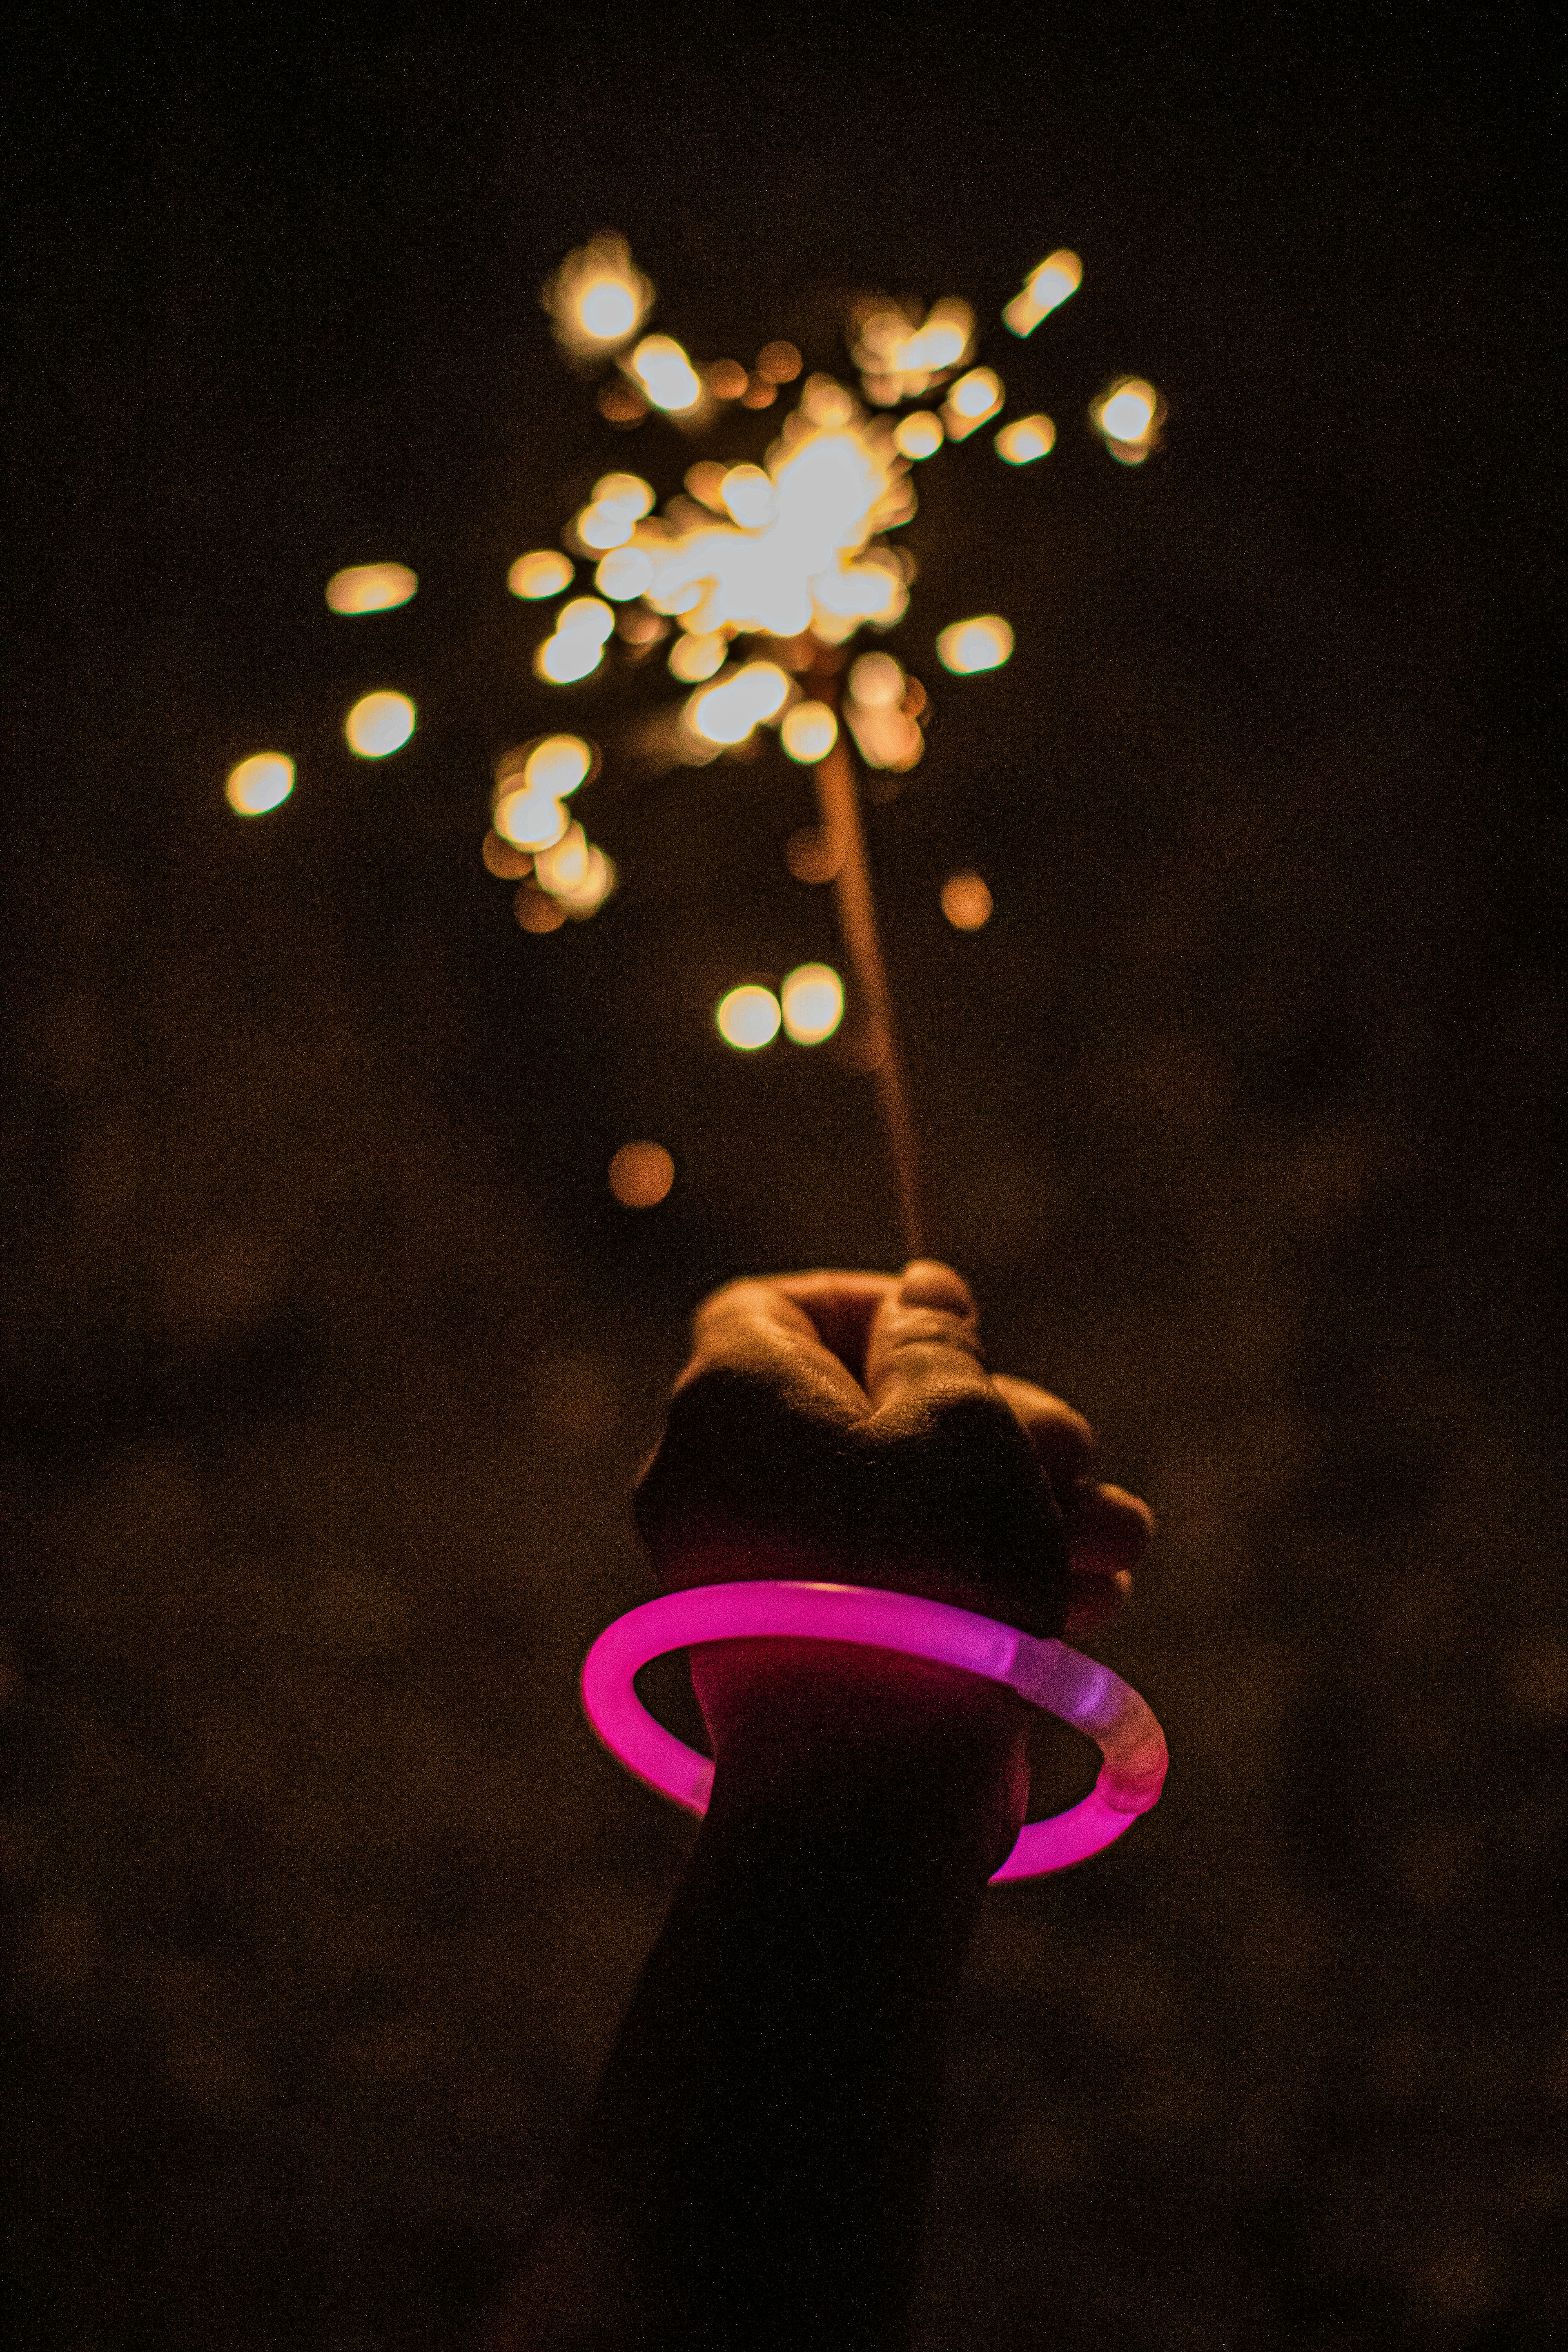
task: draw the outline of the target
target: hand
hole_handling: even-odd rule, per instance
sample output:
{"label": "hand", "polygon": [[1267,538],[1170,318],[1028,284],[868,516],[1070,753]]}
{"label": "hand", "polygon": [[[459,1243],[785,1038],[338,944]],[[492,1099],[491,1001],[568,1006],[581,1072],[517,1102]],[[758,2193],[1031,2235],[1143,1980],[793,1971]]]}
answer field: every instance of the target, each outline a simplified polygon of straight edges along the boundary
{"label": "hand", "polygon": [[[1089,1480],[1094,1434],[1081,1416],[1039,1387],[984,1370],[973,1300],[955,1272],[932,1261],[915,1261],[901,1276],[828,1271],[731,1284],[707,1299],[695,1318],[693,1356],[677,1384],[665,1433],[635,1496],[637,1523],[665,1589],[751,1578],[810,1578],[913,1591],[993,1615],[1039,1635],[1089,1633],[1122,1606],[1153,1525],[1146,1507],[1119,1489]],[[771,1642],[715,1643],[693,1654],[693,1675],[721,1768],[743,1756],[837,1752],[984,1717],[1016,1748],[1022,1735],[1011,1695],[946,1668],[845,1645]]]}

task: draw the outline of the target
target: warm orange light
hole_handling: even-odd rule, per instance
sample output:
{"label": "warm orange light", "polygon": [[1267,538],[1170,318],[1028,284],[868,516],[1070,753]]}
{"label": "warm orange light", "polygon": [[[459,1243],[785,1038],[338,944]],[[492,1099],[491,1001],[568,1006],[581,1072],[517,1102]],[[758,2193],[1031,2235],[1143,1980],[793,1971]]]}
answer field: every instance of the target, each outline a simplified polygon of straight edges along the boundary
{"label": "warm orange light", "polygon": [[577,539],[591,551],[601,552],[623,547],[632,539],[636,520],[615,506],[594,503],[579,513],[573,526]]}
{"label": "warm orange light", "polygon": [[1033,462],[1049,453],[1056,441],[1056,428],[1048,415],[1037,415],[1010,423],[996,436],[994,445],[999,456],[1010,465],[1020,466]]}
{"label": "warm orange light", "polygon": [[1022,291],[1006,305],[1002,315],[1014,334],[1026,338],[1037,325],[1078,289],[1083,277],[1082,264],[1077,254],[1064,248],[1051,255],[1032,272]]}
{"label": "warm orange light", "polygon": [[508,586],[513,595],[525,600],[535,601],[556,595],[570,583],[574,576],[574,566],[565,556],[552,550],[541,550],[523,554],[514,562],[508,573]]}
{"label": "warm orange light", "polygon": [[593,771],[595,756],[591,746],[582,739],[567,734],[554,734],[540,740],[528,754],[521,772],[527,788],[557,798],[566,798],[581,785]]}
{"label": "warm orange light", "polygon": [[1005,394],[1000,379],[988,368],[976,368],[959,379],[952,386],[942,414],[949,438],[962,440],[1001,409]]}
{"label": "warm orange light", "polygon": [[362,698],[350,710],[344,723],[344,733],[352,750],[362,758],[384,758],[403,747],[412,738],[416,723],[416,707],[412,700],[398,692],[384,690]]}
{"label": "warm orange light", "polygon": [[715,1012],[716,1025],[727,1044],[740,1051],[753,1052],[767,1046],[778,1034],[782,1019],[781,1006],[770,989],[749,983],[730,992],[721,999]]}
{"label": "warm orange light", "polygon": [[488,871],[499,878],[516,881],[525,877],[531,869],[531,857],[505,840],[492,829],[485,835],[482,846],[482,857]]}
{"label": "warm orange light", "polygon": [[859,304],[856,314],[853,355],[868,398],[886,407],[922,394],[931,383],[962,363],[973,338],[973,314],[967,303],[950,298],[936,303],[918,328],[909,311],[881,297]]}
{"label": "warm orange light", "polygon": [[532,933],[548,933],[563,927],[567,919],[567,909],[563,905],[541,889],[531,880],[523,883],[515,895],[513,905],[514,917],[521,927]]}
{"label": "warm orange light", "polygon": [[604,640],[592,633],[581,630],[554,635],[543,641],[535,653],[534,668],[537,675],[553,684],[574,683],[593,674],[602,664]]}
{"label": "warm orange light", "polygon": [[1164,407],[1155,388],[1140,378],[1126,378],[1112,386],[1110,392],[1090,408],[1091,419],[1104,438],[1110,455],[1122,464],[1141,465],[1156,446]]}
{"label": "warm orange light", "polygon": [[417,574],[401,563],[383,562],[345,568],[333,574],[326,585],[326,603],[333,612],[347,616],[398,607],[414,597],[417,588]]}
{"label": "warm orange light", "polygon": [[788,757],[802,764],[816,763],[826,756],[838,738],[837,721],[832,709],[822,701],[809,700],[797,703],[784,713],[780,730],[780,740]]}
{"label": "warm orange light", "polygon": [[651,558],[640,549],[623,545],[606,555],[595,570],[595,583],[601,594],[617,602],[626,602],[638,596],[651,584],[654,575],[654,567]]}
{"label": "warm orange light", "polygon": [[550,850],[566,832],[571,822],[563,803],[547,793],[524,784],[500,793],[494,808],[492,821],[496,834],[517,849],[535,853]]}
{"label": "warm orange light", "polygon": [[722,667],[726,655],[726,639],[721,633],[679,635],[671,647],[668,659],[670,672],[682,682],[695,684],[712,677]]}
{"label": "warm orange light", "polygon": [[[910,684],[900,665],[889,656],[878,653],[860,656],[849,672],[845,716],[863,761],[873,769],[896,772],[908,772],[923,757],[924,737],[910,710]],[[924,690],[913,684],[916,709],[924,709]]]}
{"label": "warm orange light", "polygon": [[1015,643],[1013,629],[1000,615],[984,615],[952,625],[940,634],[936,642],[939,657],[947,669],[962,676],[998,668],[1010,657]]}
{"label": "warm orange light", "polygon": [[534,864],[535,876],[541,887],[557,897],[566,898],[587,879],[589,868],[589,846],[582,824],[573,822],[556,843],[536,854]]}
{"label": "warm orange light", "polygon": [[749,381],[748,372],[736,362],[722,360],[711,364],[706,371],[706,383],[709,390],[715,398],[726,401],[740,399],[746,392]]}
{"label": "warm orange light", "polygon": [[992,894],[982,877],[974,872],[963,872],[951,877],[942,887],[941,901],[944,916],[954,928],[969,931],[977,930],[988,921],[993,910]]}
{"label": "warm orange light", "polygon": [[801,374],[803,363],[801,353],[793,343],[782,340],[769,342],[759,354],[755,371],[764,381],[776,384],[792,382]]}
{"label": "warm orange light", "polygon": [[791,692],[791,680],[776,663],[753,660],[691,698],[686,708],[686,721],[701,741],[730,746],[744,740],[757,726],[777,716]]}
{"label": "warm orange light", "polygon": [[265,752],[253,755],[239,762],[229,773],[226,784],[226,796],[231,808],[239,815],[255,816],[270,812],[281,804],[292,793],[296,772],[293,761],[281,753]]}
{"label": "warm orange light", "polygon": [[718,488],[722,502],[734,520],[749,530],[761,529],[774,517],[775,508],[773,481],[761,467],[742,463],[728,469]]}
{"label": "warm orange light", "polygon": [[785,861],[789,871],[795,879],[809,885],[821,885],[833,880],[840,870],[843,861],[842,850],[826,828],[814,825],[798,829],[789,836],[785,845]]}
{"label": "warm orange light", "polygon": [[650,513],[655,502],[655,493],[650,484],[643,478],[629,472],[616,471],[600,478],[594,486],[592,496],[594,504],[619,508],[635,521]]}
{"label": "warm orange light", "polygon": [[868,707],[889,706],[901,700],[905,685],[905,674],[900,665],[888,654],[874,653],[860,656],[850,668],[848,682],[850,695],[858,703]]}
{"label": "warm orange light", "polygon": [[545,290],[544,300],[554,320],[557,337],[570,349],[580,352],[613,349],[629,339],[648,311],[655,289],[635,268],[624,237],[607,234],[567,257]]}
{"label": "warm orange light", "polygon": [[701,383],[681,346],[668,336],[656,335],[644,338],[633,352],[631,364],[649,402],[668,414],[685,415],[700,406],[704,395]]}
{"label": "warm orange light", "polygon": [[783,1024],[786,1034],[794,1043],[808,1046],[824,1041],[838,1028],[844,1011],[844,989],[837,973],[826,964],[813,963],[796,968],[786,976],[780,990]]}
{"label": "warm orange light", "polygon": [[922,460],[933,455],[943,444],[946,435],[941,419],[934,412],[918,410],[910,413],[900,421],[893,436],[895,444],[901,454],[911,460]]}
{"label": "warm orange light", "polygon": [[592,914],[613,893],[616,879],[616,870],[613,862],[597,845],[589,844],[583,877],[574,883],[552,882],[551,886],[553,895],[574,919],[582,919]]}
{"label": "warm orange light", "polygon": [[608,1169],[608,1187],[616,1200],[628,1208],[644,1209],[657,1205],[668,1196],[673,1183],[675,1169],[672,1156],[661,1144],[639,1139],[624,1145],[613,1157]]}

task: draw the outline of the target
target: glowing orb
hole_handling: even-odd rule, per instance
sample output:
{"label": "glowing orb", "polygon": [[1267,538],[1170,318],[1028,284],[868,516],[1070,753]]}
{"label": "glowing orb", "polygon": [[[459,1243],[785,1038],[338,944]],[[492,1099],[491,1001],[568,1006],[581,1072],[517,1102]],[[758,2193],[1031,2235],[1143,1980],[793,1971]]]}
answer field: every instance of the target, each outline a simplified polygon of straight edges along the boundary
{"label": "glowing orb", "polygon": [[728,992],[720,1002],[715,1013],[716,1025],[726,1043],[739,1051],[754,1052],[768,1045],[777,1034],[783,1019],[780,1003],[770,989],[749,983]]}
{"label": "glowing orb", "polygon": [[796,1045],[810,1045],[825,1041],[838,1028],[844,1011],[844,989],[838,975],[826,964],[815,963],[798,967],[787,975],[781,987],[782,1021],[786,1034]]}
{"label": "glowing orb", "polygon": [[959,379],[952,386],[942,413],[949,436],[959,441],[1000,410],[1005,395],[1000,379],[988,368],[976,368]]}
{"label": "glowing orb", "polygon": [[941,418],[931,411],[913,411],[901,419],[894,431],[895,445],[902,455],[912,460],[922,460],[933,455],[944,443],[945,432]]}
{"label": "glowing orb", "polygon": [[326,603],[334,613],[348,615],[395,608],[409,601],[417,591],[417,576],[411,569],[399,563],[384,562],[345,568],[333,574],[326,585]]}
{"label": "glowing orb", "polygon": [[533,601],[547,598],[560,593],[570,583],[574,576],[574,566],[565,556],[552,550],[541,550],[523,554],[514,562],[508,573],[508,585],[511,593],[521,599]]}
{"label": "glowing orb", "polygon": [[413,736],[416,721],[416,706],[408,697],[384,689],[362,698],[350,710],[344,723],[344,733],[352,750],[363,758],[384,758],[401,749]]}
{"label": "glowing orb", "polygon": [[608,1186],[615,1198],[628,1208],[644,1209],[657,1205],[668,1196],[673,1183],[675,1169],[672,1156],[661,1144],[642,1139],[623,1145],[608,1163]]}
{"label": "glowing orb", "polygon": [[1156,445],[1163,407],[1158,392],[1143,380],[1131,378],[1121,381],[1090,410],[1091,419],[1103,436],[1110,455],[1124,465],[1142,464]]}
{"label": "glowing orb", "polygon": [[593,770],[595,757],[590,744],[573,735],[558,734],[544,738],[528,753],[521,772],[528,788],[562,799],[577,790]]}
{"label": "glowing orb", "polygon": [[937,639],[937,654],[945,667],[955,674],[967,675],[997,668],[1005,663],[1014,649],[1014,633],[1005,620],[996,615],[986,615],[952,625]]}
{"label": "glowing orb", "polygon": [[1078,289],[1083,277],[1082,264],[1077,254],[1064,248],[1051,255],[1032,272],[1023,290],[1005,306],[1002,317],[1014,334],[1026,338],[1050,313]]}
{"label": "glowing orb", "polygon": [[982,877],[973,872],[964,872],[952,877],[943,885],[941,895],[942,911],[950,924],[962,930],[973,931],[984,926],[993,912],[993,896]]}
{"label": "glowing orb", "polygon": [[226,796],[231,808],[239,815],[255,816],[270,812],[281,804],[290,794],[294,787],[296,771],[292,761],[281,753],[265,752],[253,755],[239,762],[229,773],[226,784]]}
{"label": "glowing orb", "polygon": [[1037,415],[1010,423],[996,436],[994,446],[999,456],[1010,465],[1020,466],[1033,462],[1049,453],[1056,441],[1056,429],[1051,419],[1045,415]]}
{"label": "glowing orb", "polygon": [[800,763],[816,763],[826,756],[838,738],[837,719],[830,708],[820,701],[809,700],[796,704],[784,714],[779,736],[787,756]]}
{"label": "glowing orb", "polygon": [[552,848],[566,832],[571,822],[562,803],[548,793],[524,785],[503,793],[497,800],[492,819],[495,834],[517,849],[535,854]]}
{"label": "glowing orb", "polygon": [[703,398],[703,385],[680,345],[668,336],[656,335],[644,338],[632,353],[633,368],[650,404],[668,413],[679,415],[699,407]]}

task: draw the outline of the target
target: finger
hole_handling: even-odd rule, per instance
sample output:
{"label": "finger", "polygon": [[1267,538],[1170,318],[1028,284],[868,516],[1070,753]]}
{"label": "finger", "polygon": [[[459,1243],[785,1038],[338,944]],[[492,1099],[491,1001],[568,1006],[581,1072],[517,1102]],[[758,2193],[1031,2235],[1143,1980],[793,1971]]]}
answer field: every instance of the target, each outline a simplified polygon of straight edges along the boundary
{"label": "finger", "polygon": [[1079,1486],[1065,1502],[1064,1516],[1070,1573],[1076,1578],[1113,1580],[1131,1572],[1145,1553],[1154,1530],[1153,1515],[1142,1502],[1117,1486],[1102,1485]]}
{"label": "finger", "polygon": [[[868,1395],[837,1350],[823,1339],[808,1307],[791,1294],[788,1282],[756,1279],[731,1282],[702,1302],[694,1317],[692,1356],[674,1385],[677,1395],[706,1374],[719,1370],[761,1375],[795,1403],[832,1402],[838,1413],[862,1418],[870,1411]],[[837,1319],[851,1329],[857,1314],[868,1322],[881,1294],[879,1289],[863,1297],[853,1297],[842,1304]],[[847,1276],[842,1279],[852,1286],[891,1281],[891,1277]],[[835,1326],[824,1297],[818,1303],[830,1329]],[[808,1288],[816,1278],[798,1278]]]}
{"label": "finger", "polygon": [[898,1289],[900,1276],[890,1274],[819,1270],[776,1278],[779,1289],[810,1317],[821,1340],[837,1355],[863,1388],[868,1344],[876,1312],[887,1297]]}
{"label": "finger", "polygon": [[1095,1433],[1089,1422],[1056,1396],[1033,1384],[1006,1375],[994,1374],[993,1382],[1028,1433],[1039,1463],[1059,1500],[1065,1503],[1078,1484],[1087,1476],[1096,1445]]}
{"label": "finger", "polygon": [[991,1394],[991,1387],[980,1359],[977,1314],[968,1287],[952,1269],[932,1260],[914,1260],[881,1300],[872,1318],[866,1349],[865,1385],[877,1415],[894,1414],[915,1401],[963,1393]]}

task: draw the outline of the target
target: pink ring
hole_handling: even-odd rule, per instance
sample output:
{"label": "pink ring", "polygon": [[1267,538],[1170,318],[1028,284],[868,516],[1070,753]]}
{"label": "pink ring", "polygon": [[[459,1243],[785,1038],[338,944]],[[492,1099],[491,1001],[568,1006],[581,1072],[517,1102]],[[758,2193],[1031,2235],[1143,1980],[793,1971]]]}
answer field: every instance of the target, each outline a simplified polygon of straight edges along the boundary
{"label": "pink ring", "polygon": [[1067,1811],[1026,1826],[992,1883],[1047,1874],[1081,1861],[1112,1842],[1158,1801],[1169,1761],[1163,1735],[1148,1705],[1115,1674],[1056,1640],[1041,1640],[971,1612],[915,1596],[828,1582],[735,1581],[675,1591],[637,1608],[606,1628],[588,1653],[582,1674],[583,1705],[594,1731],[625,1766],[654,1789],[700,1817],[708,1809],[714,1765],[659,1725],[635,1695],[634,1676],[644,1664],[671,1650],[719,1639],[801,1635],[864,1644],[940,1661],[1009,1685],[1028,1702],[1079,1727],[1096,1740],[1105,1758],[1092,1793]]}

